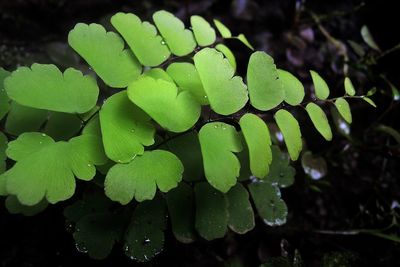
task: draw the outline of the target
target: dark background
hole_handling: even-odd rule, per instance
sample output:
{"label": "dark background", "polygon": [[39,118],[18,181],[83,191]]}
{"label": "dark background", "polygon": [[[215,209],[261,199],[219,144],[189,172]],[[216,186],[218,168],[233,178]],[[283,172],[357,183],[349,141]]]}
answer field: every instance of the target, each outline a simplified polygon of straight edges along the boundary
{"label": "dark background", "polygon": [[[270,228],[259,222],[254,230],[244,236],[230,234],[224,239],[211,242],[199,241],[189,245],[179,244],[168,231],[164,252],[149,266],[223,266],[233,259],[239,259],[247,266],[255,266],[271,257],[275,257],[287,253],[291,258],[297,249],[306,266],[319,266],[328,262],[333,265],[322,266],[400,266],[400,250],[399,243],[369,235],[344,235],[339,232],[357,229],[381,229],[388,226],[399,209],[393,203],[400,200],[400,165],[398,148],[392,148],[395,143],[389,136],[373,131],[373,126],[380,123],[399,129],[399,106],[390,95],[389,89],[379,76],[384,73],[395,86],[400,86],[399,64],[400,60],[400,49],[378,60],[380,53],[372,51],[363,43],[360,33],[361,26],[366,24],[383,52],[400,43],[399,13],[394,1],[368,1],[346,0],[326,1],[258,0],[143,1],[135,0],[0,0],[0,65],[9,70],[35,62],[43,63],[54,62],[62,65],[62,56],[52,50],[55,44],[64,48],[69,30],[78,22],[94,22],[107,23],[109,16],[119,11],[133,12],[148,21],[156,10],[165,9],[174,13],[187,23],[191,14],[200,14],[210,21],[214,18],[221,19],[235,34],[244,33],[257,50],[264,50],[273,56],[278,65],[295,73],[306,84],[306,89],[310,87],[309,69],[314,69],[324,76],[330,85],[333,97],[343,94],[343,62],[339,52],[323,34],[311,14],[315,14],[321,18],[321,25],[337,40],[343,43],[349,56],[349,74],[357,89],[357,94],[365,94],[373,85],[378,87],[378,93],[372,97],[379,107],[375,109],[360,101],[351,101],[353,120],[350,139],[335,133],[333,141],[328,143],[318,136],[304,117],[302,130],[309,150],[326,160],[328,167],[327,176],[316,182],[305,175],[299,163],[295,163],[297,172],[295,185],[282,192],[289,208],[288,222],[284,227]],[[119,248],[115,249],[109,259],[104,261],[95,261],[76,251],[74,241],[65,224],[62,209],[72,201],[50,207],[45,212],[30,218],[17,215],[9,215],[1,203],[0,228],[0,266],[83,266],[90,263],[99,266],[135,266],[136,264],[125,257]],[[235,41],[227,41],[237,56],[239,74],[244,75],[250,51],[246,47]],[[367,59],[360,59],[349,46],[347,40],[352,40],[362,45],[368,52]],[[399,227],[395,226],[384,233],[399,235]],[[368,58],[377,59],[375,64],[370,64]],[[330,233],[316,233],[320,230],[330,230]],[[302,10],[295,9],[302,2]]]}

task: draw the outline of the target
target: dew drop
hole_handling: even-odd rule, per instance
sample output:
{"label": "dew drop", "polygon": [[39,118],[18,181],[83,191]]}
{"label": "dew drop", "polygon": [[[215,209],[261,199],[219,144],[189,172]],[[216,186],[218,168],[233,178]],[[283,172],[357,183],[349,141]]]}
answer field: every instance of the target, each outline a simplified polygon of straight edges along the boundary
{"label": "dew drop", "polygon": [[133,133],[135,132],[135,129],[133,129],[129,130]]}
{"label": "dew drop", "polygon": [[41,135],[44,137],[47,135],[43,133]]}
{"label": "dew drop", "polygon": [[93,166],[91,164],[87,164],[88,168],[89,167]]}
{"label": "dew drop", "polygon": [[39,144],[42,144],[42,141],[40,141]]}
{"label": "dew drop", "polygon": [[162,40],[161,43],[163,45],[165,45],[166,44],[164,40]]}
{"label": "dew drop", "polygon": [[151,240],[149,238],[145,238],[142,242],[143,245],[147,245],[150,244]]}
{"label": "dew drop", "polygon": [[76,243],[75,245],[77,250],[82,253],[88,253],[88,250],[83,243]]}
{"label": "dew drop", "polygon": [[217,129],[218,127],[218,125],[215,125],[214,128]]}
{"label": "dew drop", "polygon": [[205,95],[204,98],[207,99],[208,97],[209,96]]}
{"label": "dew drop", "polygon": [[226,130],[227,129],[224,125],[222,128],[222,130]]}

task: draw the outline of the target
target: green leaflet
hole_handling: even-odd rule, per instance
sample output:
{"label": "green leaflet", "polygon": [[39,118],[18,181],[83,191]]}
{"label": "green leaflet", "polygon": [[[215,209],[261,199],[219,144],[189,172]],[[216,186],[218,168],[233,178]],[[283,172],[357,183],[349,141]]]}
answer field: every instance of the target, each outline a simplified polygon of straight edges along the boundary
{"label": "green leaflet", "polygon": [[57,141],[60,140],[67,140],[74,136],[74,135],[78,133],[82,126],[82,122],[79,117],[74,114],[55,112],[50,112],[47,123],[44,128],[43,132],[50,136]]}
{"label": "green leaflet", "polygon": [[10,110],[7,116],[5,127],[5,132],[15,135],[19,135],[25,132],[30,132],[39,130],[41,126],[45,123],[45,122],[49,113],[45,110],[36,109],[24,106],[21,105],[15,102],[11,102]]}
{"label": "green leaflet", "polygon": [[253,175],[259,178],[264,178],[268,174],[269,170],[269,166],[272,160],[271,147],[271,141],[268,127],[261,118],[253,114],[248,113],[241,117],[239,123],[245,140],[248,147],[249,152],[250,164],[250,168]]}
{"label": "green leaflet", "polygon": [[190,243],[194,241],[196,237],[194,226],[195,213],[194,196],[192,187],[184,183],[180,183],[177,188],[170,190],[166,195],[166,199],[168,207],[171,222],[172,230],[174,235],[177,240],[183,243]]}
{"label": "green leaflet", "polygon": [[106,163],[106,158],[102,149],[101,141],[97,136],[91,135],[83,135],[73,138],[67,142],[56,142],[50,137],[44,134],[38,133],[24,133],[15,140],[9,143],[7,151],[8,157],[16,161],[15,165],[1,176],[6,180],[6,187],[8,194],[16,195],[21,204],[31,206],[37,204],[45,197],[47,201],[53,204],[57,202],[65,200],[71,197],[75,190],[75,181],[74,176],[79,179],[87,181],[94,177],[96,170],[94,165],[100,165]]}
{"label": "green leaflet", "polygon": [[363,96],[362,99],[369,104],[375,108],[377,107],[377,106],[372,99],[368,98],[370,97]]}
{"label": "green leaflet", "polygon": [[328,98],[330,91],[328,86],[324,79],[316,72],[312,70],[310,72],[314,86],[315,94],[317,98],[321,100],[325,100]]}
{"label": "green leaflet", "polygon": [[302,144],[300,128],[297,120],[293,116],[292,114],[285,110],[281,109],[275,113],[275,120],[278,126],[282,133],[290,156],[293,161],[297,160],[302,148]]}
{"label": "green leaflet", "polygon": [[269,110],[279,105],[284,99],[285,93],[276,68],[273,58],[264,52],[258,51],[252,54],[249,60],[247,72],[247,81],[250,99],[250,103],[256,108],[263,111]]}
{"label": "green leaflet", "polygon": [[70,32],[68,36],[69,45],[81,56],[85,59],[85,60],[108,86],[116,88],[122,88],[127,86],[132,81],[141,73],[142,67],[130,50],[124,49],[124,42],[120,36],[113,32],[106,32],[103,26],[94,23],[89,25],[82,23],[78,23]]}
{"label": "green leaflet", "polygon": [[191,16],[190,20],[193,32],[198,45],[202,47],[212,45],[216,40],[216,33],[214,29],[210,26],[209,22],[204,19],[204,18],[200,16],[194,15],[195,16]]}
{"label": "green leaflet", "polygon": [[49,203],[45,200],[40,201],[38,204],[31,206],[22,205],[15,196],[11,195],[6,198],[5,202],[5,206],[9,213],[14,214],[21,214],[25,216],[33,216],[41,212],[47,208],[48,204]]}
{"label": "green leaflet", "polygon": [[249,195],[247,191],[242,184],[238,183],[226,194],[229,203],[228,208],[229,217],[228,224],[230,229],[235,232],[240,234],[244,234],[253,229],[255,225],[254,214],[253,209],[249,200]]}
{"label": "green leaflet", "polygon": [[214,47],[223,54],[227,59],[233,68],[235,72],[237,67],[235,55],[233,53],[230,49],[230,48],[223,44],[218,44]]}
{"label": "green leaflet", "polygon": [[161,37],[157,34],[157,30],[154,25],[146,21],[142,22],[136,15],[125,13],[117,13],[111,18],[111,22],[114,27],[124,38],[133,52],[141,63],[146,66],[157,66],[167,60],[171,53],[167,46]]}
{"label": "green leaflet", "polygon": [[117,164],[112,167],[107,174],[105,181],[105,194],[111,199],[119,202],[123,205],[128,204],[134,197],[138,202],[153,199],[155,195],[157,186],[162,192],[167,192],[171,189],[176,187],[182,178],[183,166],[180,160],[175,155],[170,152],[162,150],[154,150],[152,151],[147,151],[141,156],[137,156],[130,162],[126,164]]}
{"label": "green leaflet", "polygon": [[9,99],[3,85],[4,81],[10,74],[11,73],[7,71],[1,67],[0,68],[0,120],[6,115],[10,108]]}
{"label": "green leaflet", "polygon": [[139,108],[129,101],[126,90],[110,96],[104,103],[99,116],[104,147],[107,157],[116,162],[125,163],[130,162],[136,155],[140,155],[144,153],[144,146],[149,146],[154,144],[155,126],[150,122],[151,118]]}
{"label": "green leaflet", "polygon": [[178,86],[180,90],[185,90],[190,92],[196,99],[201,105],[208,105],[209,103],[208,98],[205,92],[201,81],[198,73],[194,65],[190,63],[184,62],[174,62],[167,67],[167,72]]}
{"label": "green leaflet", "polygon": [[352,83],[352,82],[349,77],[346,77],[344,81],[345,92],[349,95],[352,96],[356,95],[355,94],[355,89]]}
{"label": "green leaflet", "polygon": [[166,144],[169,150],[173,153],[182,161],[184,168],[183,179],[187,181],[197,181],[203,179],[204,174],[203,167],[203,163],[200,145],[197,133],[193,132],[190,132],[176,138],[171,138]]}
{"label": "green leaflet", "polygon": [[228,211],[228,202],[225,194],[223,194],[213,188],[208,184],[204,182],[196,184],[194,188],[196,203],[196,209],[195,226],[200,236],[207,240],[212,240],[218,238],[222,238],[225,234],[227,230],[227,226],[229,218]]}
{"label": "green leaflet", "polygon": [[225,38],[230,38],[232,37],[232,33],[231,32],[223,23],[216,19],[214,19],[214,23],[217,28],[217,29],[222,37]]}
{"label": "green leaflet", "polygon": [[169,82],[174,83],[174,81],[172,77],[165,71],[161,68],[152,68],[144,72],[142,76],[145,77],[150,77],[157,80],[158,79],[160,79]]}
{"label": "green leaflet", "polygon": [[361,29],[361,35],[365,43],[370,47],[375,50],[380,51],[380,49],[368,28],[366,25],[363,25]]}
{"label": "green leaflet", "polygon": [[319,106],[314,103],[310,103],[306,105],[306,110],[313,124],[317,130],[327,141],[331,141],[332,139],[332,132],[327,118],[325,113]]}
{"label": "green leaflet", "polygon": [[244,34],[240,34],[235,38],[240,41],[249,48],[249,49],[254,50],[254,48],[247,39],[245,35]]}
{"label": "green leaflet", "polygon": [[153,16],[153,20],[160,33],[164,39],[172,53],[177,56],[184,56],[192,52],[196,46],[196,42],[194,38],[193,34],[190,30],[186,29],[182,21],[169,12],[164,10],[154,12]]}
{"label": "green leaflet", "polygon": [[264,223],[270,226],[278,226],[282,225],[286,223],[287,211],[287,207],[285,203],[281,198],[281,194],[279,188],[275,185],[261,181],[249,184],[249,190],[259,215],[263,219]]}
{"label": "green leaflet", "polygon": [[223,115],[229,115],[238,111],[245,106],[248,100],[247,90],[246,86],[243,82],[242,78],[238,76],[234,76],[234,70],[230,63],[223,56],[223,54],[212,48],[204,48],[194,56],[194,62],[207,95],[212,109],[217,113]]}
{"label": "green leaflet", "polygon": [[166,228],[166,207],[164,199],[161,197],[157,197],[152,200],[139,203],[132,216],[131,222],[124,237],[125,241],[124,247],[125,253],[129,258],[142,262],[150,261],[154,257],[162,251],[164,243],[164,231]]}
{"label": "green leaflet", "polygon": [[34,63],[31,68],[25,67],[21,67],[12,73],[4,82],[5,88],[9,97],[20,104],[26,106],[41,109],[70,113],[85,113],[94,107],[97,101],[99,89],[95,81],[92,77],[83,75],[80,71],[70,68],[63,73],[54,65],[38,64]]}
{"label": "green leaflet", "polygon": [[238,134],[236,130],[233,126],[219,122],[212,122],[204,125],[199,132],[199,137],[203,160],[205,175],[208,182],[215,188],[225,193],[235,184],[240,171],[240,162],[233,152],[237,153],[242,150],[242,145]]}
{"label": "green leaflet", "polygon": [[131,101],[143,110],[165,129],[174,132],[182,132],[188,130],[196,123],[200,116],[201,106],[190,92],[186,91],[179,91],[175,84],[161,79],[154,79],[150,77],[141,77],[132,83],[128,88],[128,96]]}
{"label": "green leaflet", "polygon": [[[3,132],[0,132],[0,174],[1,174],[5,171],[6,167],[6,163],[5,161],[7,157],[5,152],[7,148],[8,140],[6,136],[5,136]],[[1,196],[3,194],[1,193],[0,193]]]}
{"label": "green leaflet", "polygon": [[298,105],[303,101],[305,94],[304,86],[303,85],[294,75],[289,72],[284,70],[278,69],[278,74],[283,88],[284,94],[284,101],[289,104],[293,106]]}
{"label": "green leaflet", "polygon": [[270,166],[270,170],[268,174],[264,179],[264,181],[273,184],[275,184],[281,188],[288,187],[294,183],[294,177],[296,172],[294,168],[290,164],[289,156],[285,153],[281,152],[278,146],[273,145],[271,148],[272,152],[272,162]]}
{"label": "green leaflet", "polygon": [[343,118],[344,120],[350,124],[352,123],[352,116],[350,107],[348,102],[343,98],[339,98],[335,101],[335,105],[339,113]]}

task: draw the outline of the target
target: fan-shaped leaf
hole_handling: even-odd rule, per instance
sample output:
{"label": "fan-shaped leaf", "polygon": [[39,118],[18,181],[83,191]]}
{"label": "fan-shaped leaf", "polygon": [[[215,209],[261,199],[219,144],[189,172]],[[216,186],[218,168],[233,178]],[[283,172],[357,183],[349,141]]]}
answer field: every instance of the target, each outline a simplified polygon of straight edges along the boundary
{"label": "fan-shaped leaf", "polygon": [[180,183],[177,188],[175,188],[169,191],[166,196],[171,223],[173,233],[176,239],[183,243],[190,243],[194,241],[196,236],[194,228],[195,211],[193,190],[190,186],[185,183]]}
{"label": "fan-shaped leaf", "polygon": [[284,70],[278,69],[278,73],[284,92],[285,98],[284,96],[284,101],[289,104],[293,106],[298,105],[303,101],[305,94],[304,86],[302,84],[294,75],[289,72]]}
{"label": "fan-shaped leaf", "polygon": [[158,66],[170,57],[170,52],[167,46],[161,37],[157,34],[157,30],[154,25],[146,21],[142,22],[135,14],[117,13],[111,19],[112,24],[123,37],[126,41],[140,62],[146,66]]}
{"label": "fan-shaped leaf", "polygon": [[286,223],[287,211],[287,207],[285,203],[281,198],[281,194],[279,189],[276,185],[260,181],[258,182],[254,182],[249,185],[249,190],[259,215],[263,219],[264,223],[270,226],[278,226],[282,225]]}
{"label": "fan-shaped leaf", "polygon": [[94,23],[89,25],[81,23],[78,23],[73,30],[71,30],[68,37],[68,41],[70,45],[78,54],[82,56],[85,60],[94,70],[105,83],[111,87],[120,88],[126,87],[130,82],[137,78],[140,73],[142,68],[138,61],[131,51],[124,49],[124,42],[120,36],[113,32],[106,32],[103,26]]}
{"label": "fan-shaped leaf", "polygon": [[191,16],[190,20],[193,32],[196,40],[199,46],[203,46],[201,47],[212,45],[216,40],[216,34],[215,30],[211,26],[208,21],[206,21],[203,17],[195,15]]}
{"label": "fan-shaped leaf", "polygon": [[139,108],[129,101],[126,91],[124,91],[113,95],[106,100],[100,112],[100,118],[102,137],[105,150],[107,156],[114,161],[119,162],[126,163],[132,160],[136,155],[140,155],[144,153],[144,146],[151,146],[154,142],[155,129],[150,121],[150,117]]}
{"label": "fan-shaped leaf", "polygon": [[6,180],[6,185],[8,193],[17,196],[22,205],[34,205],[38,203],[45,197],[47,201],[53,204],[71,197],[75,190],[75,177],[82,180],[90,180],[94,177],[96,170],[94,164],[99,165],[104,164],[106,160],[102,147],[101,140],[97,137],[93,135],[84,135],[76,137],[67,142],[56,142],[47,135],[38,133],[24,133],[18,137],[15,141],[10,142],[7,151],[8,157],[16,161],[15,165],[2,175]]}
{"label": "fan-shaped leaf", "polygon": [[178,86],[180,90],[186,90],[193,94],[197,101],[202,105],[208,105],[209,103],[208,98],[205,92],[201,81],[198,73],[194,65],[190,63],[184,62],[176,62],[169,65],[167,69],[167,72],[173,79]]}
{"label": "fan-shaped leaf", "polygon": [[275,119],[279,128],[281,131],[288,150],[290,156],[292,160],[297,160],[302,148],[302,144],[300,128],[298,122],[288,111],[282,109],[275,113]]}
{"label": "fan-shaped leaf", "polygon": [[145,262],[150,260],[162,251],[164,242],[164,234],[163,232],[166,228],[166,207],[165,202],[162,197],[157,197],[152,200],[141,203],[137,206],[133,214],[132,219],[125,236],[125,247],[124,245],[125,254],[131,258],[140,262]]}
{"label": "fan-shaped leaf", "polygon": [[355,94],[355,89],[349,77],[346,77],[344,81],[345,92],[349,95],[352,96],[356,95]]}
{"label": "fan-shaped leaf", "polygon": [[111,199],[119,202],[124,205],[129,203],[134,197],[137,201],[141,201],[153,199],[155,195],[157,186],[162,192],[168,192],[170,189],[175,188],[182,178],[183,166],[180,160],[175,155],[170,152],[162,150],[154,150],[152,151],[146,151],[142,156],[138,156],[128,164],[115,164],[109,171],[105,180],[105,194]]}
{"label": "fan-shaped leaf", "polygon": [[295,169],[291,166],[290,167],[289,158],[287,154],[281,152],[278,146],[273,145],[271,148],[272,152],[272,161],[268,175],[265,177],[264,181],[269,182],[267,183],[275,184],[282,188],[287,187],[293,184],[294,180],[295,173]]}
{"label": "fan-shaped leaf", "polygon": [[285,93],[276,68],[273,58],[264,52],[258,51],[252,54],[249,60],[247,72],[247,80],[250,102],[255,108],[265,111],[272,109],[281,103],[284,99]]}
{"label": "fan-shaped leaf", "polygon": [[242,146],[239,135],[233,126],[224,123],[216,122],[204,124],[199,133],[199,137],[203,159],[204,169],[206,178],[211,185],[217,189],[225,193],[233,186],[236,184],[236,180],[239,175],[240,169],[240,163],[234,152],[239,152],[242,150]]}
{"label": "fan-shaped leaf", "polygon": [[253,114],[247,113],[240,119],[239,123],[245,140],[249,151],[250,164],[250,168],[253,175],[260,178],[264,178],[268,174],[269,170],[269,166],[272,160],[271,147],[271,141],[268,127],[261,118]]}
{"label": "fan-shaped leaf", "polygon": [[200,116],[201,106],[190,92],[186,91],[178,92],[178,89],[175,84],[161,79],[154,79],[150,77],[142,77],[132,83],[128,88],[128,97],[132,102],[142,109],[164,128],[174,132],[182,132],[188,130],[196,123]]}
{"label": "fan-shaped leaf", "polygon": [[232,36],[232,34],[230,30],[220,21],[216,19],[214,19],[214,23],[217,28],[217,29],[222,37],[225,38],[231,38]]}
{"label": "fan-shaped leaf", "polygon": [[45,122],[49,113],[45,110],[36,109],[24,106],[21,105],[15,102],[11,102],[11,107],[6,119],[5,128],[6,132],[15,135],[19,135],[25,132],[30,132],[39,130],[41,126],[45,123]]}
{"label": "fan-shaped leaf", "polygon": [[83,75],[80,71],[70,68],[63,73],[54,65],[38,64],[33,64],[31,68],[25,67],[20,67],[7,78],[4,83],[8,96],[19,104],[35,108],[70,113],[85,113],[94,107],[97,101],[99,89],[95,81],[92,77]]}
{"label": "fan-shaped leaf", "polygon": [[316,72],[312,70],[310,71],[313,82],[315,93],[316,97],[319,99],[324,100],[328,98],[330,91],[328,86],[324,79]]}
{"label": "fan-shaped leaf", "polygon": [[4,81],[10,74],[11,73],[7,71],[1,67],[0,68],[0,120],[6,115],[10,108],[9,99],[3,85],[4,83]]}
{"label": "fan-shaped leaf", "polygon": [[352,123],[352,116],[350,107],[348,102],[343,98],[339,98],[335,101],[335,105],[339,113],[344,119],[344,120],[350,124]]}
{"label": "fan-shaped leaf", "polygon": [[14,214],[21,214],[25,216],[33,216],[41,212],[47,208],[48,204],[49,203],[45,200],[40,201],[38,204],[31,206],[22,205],[18,200],[17,197],[11,195],[6,198],[5,202],[5,206],[9,213]]}
{"label": "fan-shaped leaf", "polygon": [[225,234],[227,230],[227,226],[229,218],[228,211],[228,202],[225,194],[223,194],[213,188],[208,184],[204,182],[196,184],[194,189],[196,201],[196,209],[195,226],[200,236],[207,240],[212,240],[218,238],[222,238]]}
{"label": "fan-shaped leaf", "polygon": [[229,219],[228,224],[230,229],[235,232],[240,234],[244,234],[249,231],[253,229],[255,225],[254,217],[254,213],[251,204],[249,200],[249,195],[247,191],[242,184],[238,183],[232,188],[229,191],[226,195],[229,205],[228,211],[229,215]]}
{"label": "fan-shaped leaf", "polygon": [[218,44],[214,47],[223,54],[227,59],[233,68],[235,72],[237,67],[235,55],[233,53],[226,45],[222,44]]}
{"label": "fan-shaped leaf", "polygon": [[244,107],[248,99],[246,87],[240,76],[234,76],[234,70],[230,63],[225,59],[221,53],[214,49],[208,48],[204,48],[194,56],[194,61],[212,109],[217,113],[223,115],[229,115],[238,111]]}
{"label": "fan-shaped leaf", "polygon": [[164,69],[160,68],[152,68],[144,72],[142,76],[146,77],[150,77],[157,80],[158,79],[160,79],[169,82],[174,83],[174,81],[173,79]]}
{"label": "fan-shaped leaf", "polygon": [[182,21],[169,12],[164,10],[154,12],[153,17],[154,22],[160,33],[164,39],[172,53],[177,56],[184,56],[192,52],[196,46],[196,42],[194,38],[193,34],[190,30],[186,29]]}
{"label": "fan-shaped leaf", "polygon": [[307,112],[313,124],[317,130],[325,139],[329,141],[332,140],[332,134],[330,126],[327,118],[325,113],[319,106],[314,103],[308,103],[306,107]]}

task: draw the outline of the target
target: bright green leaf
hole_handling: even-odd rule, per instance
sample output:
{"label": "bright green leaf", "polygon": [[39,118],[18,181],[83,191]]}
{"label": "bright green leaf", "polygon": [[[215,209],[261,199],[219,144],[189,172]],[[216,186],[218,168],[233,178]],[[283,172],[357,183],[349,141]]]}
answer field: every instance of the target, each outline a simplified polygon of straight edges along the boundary
{"label": "bright green leaf", "polygon": [[85,113],[94,107],[97,101],[99,89],[95,81],[92,77],[83,75],[80,71],[70,68],[63,73],[54,65],[34,64],[30,68],[26,67],[20,67],[7,78],[4,83],[8,96],[15,101],[22,105],[34,108],[70,113]]}
{"label": "bright green leaf", "polygon": [[240,171],[240,163],[234,152],[238,153],[242,150],[242,146],[239,135],[233,126],[219,122],[212,122],[204,125],[199,132],[199,137],[203,159],[204,169],[206,178],[213,187],[225,193],[235,184]]}
{"label": "bright green leaf", "polygon": [[352,116],[350,106],[348,102],[343,98],[339,98],[335,101],[335,105],[339,113],[344,119],[344,120],[350,124],[352,123]]}
{"label": "bright green leaf", "polygon": [[349,95],[352,96],[356,95],[355,94],[355,89],[352,83],[352,82],[349,77],[346,77],[344,81],[345,92]]}
{"label": "bright green leaf", "polygon": [[70,45],[78,54],[82,56],[85,60],[94,70],[105,83],[111,87],[118,88],[126,87],[132,81],[141,73],[142,67],[136,58],[130,50],[124,48],[124,42],[120,36],[113,32],[106,32],[103,26],[94,23],[89,25],[81,23],[78,23],[73,30],[71,30],[68,37],[68,41]]}
{"label": "bright green leaf", "polygon": [[230,48],[223,44],[218,44],[214,47],[224,55],[231,65],[233,68],[235,72],[237,67],[235,55],[233,53]]}
{"label": "bright green leaf", "polygon": [[270,226],[278,226],[282,225],[286,223],[287,211],[287,207],[285,203],[281,198],[281,194],[279,188],[275,185],[260,181],[249,184],[249,190],[259,215],[263,219],[264,223]]}
{"label": "bright green leaf", "polygon": [[182,132],[188,130],[196,123],[200,116],[201,106],[190,92],[186,91],[179,91],[175,84],[161,79],[154,79],[150,77],[142,77],[132,83],[128,88],[128,96],[131,101],[143,110],[158,123],[164,128],[173,132]]}
{"label": "bright green leaf", "polygon": [[124,38],[133,52],[141,63],[146,66],[157,66],[167,60],[170,55],[170,51],[160,35],[157,34],[157,30],[154,25],[146,21],[142,22],[140,18],[133,14],[123,13],[116,13],[111,19],[111,23]]}
{"label": "bright green leaf", "polygon": [[144,153],[144,146],[151,146],[154,142],[155,129],[151,122],[150,123],[151,118],[139,108],[129,101],[126,91],[124,91],[113,95],[106,100],[100,112],[100,120],[102,137],[106,155],[115,162],[126,163],[132,160],[136,155],[140,155]]}
{"label": "bright green leaf", "polygon": [[154,12],[153,16],[153,20],[160,33],[161,34],[172,53],[177,56],[184,56],[192,52],[196,46],[196,42],[194,38],[193,34],[190,30],[186,29],[182,21],[169,12],[164,10]]}
{"label": "bright green leaf", "polygon": [[7,71],[1,67],[0,68],[0,120],[6,115],[10,108],[9,99],[3,85],[4,81],[10,74],[11,73]]}
{"label": "bright green leaf", "polygon": [[240,41],[249,48],[249,49],[254,50],[254,48],[247,39],[245,35],[244,34],[240,34],[235,38],[238,39]]}
{"label": "bright green leaf", "polygon": [[169,82],[174,83],[174,81],[173,79],[164,69],[160,68],[152,68],[144,72],[142,76],[146,77],[150,77],[157,80],[158,79],[160,79]]}
{"label": "bright green leaf", "polygon": [[183,243],[190,243],[194,241],[196,236],[194,228],[195,222],[194,223],[195,217],[194,195],[193,192],[192,187],[184,183],[180,183],[178,187],[171,190],[166,194],[166,199],[168,206],[169,213],[171,221],[172,230],[174,235],[177,240]]}
{"label": "bright green leaf", "polygon": [[325,139],[329,141],[332,140],[332,132],[327,118],[325,113],[319,106],[314,103],[310,103],[306,105],[306,110],[314,126],[317,130]]}
{"label": "bright green leaf", "polygon": [[38,203],[45,197],[47,201],[53,204],[71,197],[75,190],[75,181],[74,176],[79,179],[87,181],[92,179],[97,171],[94,165],[105,164],[106,160],[100,139],[92,135],[82,135],[74,138],[66,142],[56,142],[50,137],[44,134],[38,133],[24,133],[15,140],[9,143],[7,151],[8,157],[16,161],[15,165],[1,176],[5,176],[7,190],[9,194],[17,196],[22,205],[34,205]]}
{"label": "bright green leaf", "polygon": [[249,200],[249,195],[247,191],[242,184],[238,183],[232,188],[229,191],[226,195],[229,205],[228,206],[229,219],[228,224],[230,229],[235,232],[240,234],[244,234],[249,231],[253,229],[255,225],[254,217],[254,213],[251,204]]}
{"label": "bright green leaf", "polygon": [[15,102],[11,102],[11,107],[6,119],[5,128],[6,132],[15,135],[19,135],[25,132],[30,132],[39,130],[46,120],[49,113],[45,110],[36,109],[24,106],[21,105]]}
{"label": "bright green leaf", "polygon": [[249,60],[247,72],[247,81],[250,99],[250,103],[256,108],[263,111],[269,110],[279,105],[283,101],[285,96],[283,87],[278,75],[278,73],[273,58],[264,52],[258,51],[252,54]]}
{"label": "bright green leaf", "polygon": [[275,184],[282,188],[288,187],[294,183],[294,177],[296,172],[294,168],[290,166],[290,162],[289,158],[287,154],[281,152],[278,146],[273,145],[271,148],[272,152],[272,161],[268,175],[265,177],[264,181],[273,184]]}
{"label": "bright green leaf", "polygon": [[38,204],[31,206],[22,205],[18,200],[17,197],[11,195],[6,198],[5,202],[5,206],[9,213],[14,214],[21,214],[25,216],[33,216],[41,212],[47,208],[48,204],[49,203],[45,200],[40,201]]}
{"label": "bright green leaf", "polygon": [[264,121],[257,116],[250,113],[248,113],[242,116],[239,122],[243,135],[249,150],[250,168],[253,175],[260,178],[264,178],[268,174],[269,170],[269,166],[272,160],[271,147],[271,141],[268,127],[267,126]]}
{"label": "bright green leaf", "polygon": [[321,100],[324,100],[328,98],[330,91],[328,86],[324,79],[316,72],[312,70],[310,71],[314,87],[316,97]]}
{"label": "bright green leaf", "polygon": [[194,65],[190,63],[184,62],[175,62],[170,64],[167,69],[167,73],[172,77],[174,81],[178,86],[180,90],[184,90],[188,91],[193,94],[197,101],[202,105],[208,105],[209,103],[208,98],[205,92],[201,81],[198,73]]}
{"label": "bright green leaf", "polygon": [[214,19],[214,23],[217,28],[217,29],[222,37],[225,38],[231,38],[232,36],[232,34],[230,30],[220,21],[216,19]]}
{"label": "bright green leaf", "polygon": [[134,198],[140,202],[145,200],[149,200],[154,198],[157,186],[162,192],[167,192],[171,189],[176,187],[182,178],[183,166],[180,160],[175,155],[170,152],[162,150],[155,150],[151,151],[147,151],[141,156],[135,157],[130,163],[124,164],[115,164],[109,171],[105,180],[105,194],[111,199],[119,202],[123,205],[127,204]]}
{"label": "bright green leaf", "polygon": [[194,56],[194,61],[212,109],[217,113],[223,115],[229,115],[238,111],[245,106],[248,100],[247,90],[246,86],[243,82],[242,78],[238,76],[234,76],[234,70],[228,60],[223,57],[223,54],[214,49],[208,48],[204,48]]}
{"label": "bright green leaf", "polygon": [[227,226],[229,218],[228,209],[228,201],[225,195],[211,187],[208,183],[203,182],[196,184],[194,189],[196,202],[196,209],[195,226],[200,236],[207,240],[212,240],[218,238],[222,238],[225,234],[227,230]]}
{"label": "bright green leaf", "polygon": [[305,94],[304,86],[303,85],[294,75],[289,72],[284,70],[278,69],[278,73],[284,92],[284,101],[289,104],[293,106],[298,105],[303,101]]}
{"label": "bright green leaf", "polygon": [[216,33],[214,29],[210,26],[209,22],[204,19],[204,18],[200,16],[194,15],[195,16],[191,16],[190,20],[193,32],[196,40],[199,46],[203,46],[201,47],[212,45],[216,40]]}
{"label": "bright green leaf", "polygon": [[297,160],[302,148],[302,142],[300,129],[298,121],[294,118],[292,114],[285,110],[282,109],[275,113],[275,120],[278,126],[281,131],[289,153],[292,160]]}

